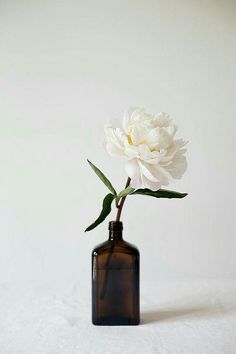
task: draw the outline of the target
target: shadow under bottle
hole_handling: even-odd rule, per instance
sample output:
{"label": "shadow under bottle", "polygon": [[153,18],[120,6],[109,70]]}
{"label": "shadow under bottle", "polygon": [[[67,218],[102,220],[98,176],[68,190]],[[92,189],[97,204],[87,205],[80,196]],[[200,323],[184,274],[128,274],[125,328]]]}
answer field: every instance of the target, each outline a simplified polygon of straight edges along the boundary
{"label": "shadow under bottle", "polygon": [[96,325],[138,325],[140,321],[139,298],[139,251],[135,246],[123,240],[122,233],[123,227],[122,222],[113,221],[109,223],[109,239],[95,248],[92,253],[92,322]]}

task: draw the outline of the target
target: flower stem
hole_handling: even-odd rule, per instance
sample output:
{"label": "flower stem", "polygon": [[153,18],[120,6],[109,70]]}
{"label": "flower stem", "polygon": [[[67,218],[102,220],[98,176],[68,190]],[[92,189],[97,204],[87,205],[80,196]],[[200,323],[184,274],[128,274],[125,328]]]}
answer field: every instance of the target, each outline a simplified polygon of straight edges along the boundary
{"label": "flower stem", "polygon": [[[116,220],[117,222],[120,221],[121,214],[123,207],[126,197],[125,195],[124,197],[122,197],[120,202],[117,208],[118,209],[117,212]],[[126,188],[130,185],[131,179],[132,178],[128,177],[125,187]]]}
{"label": "flower stem", "polygon": [[[109,268],[110,263],[114,248],[114,242],[112,245],[106,261],[105,268],[105,276],[103,285],[101,291],[100,296],[100,300],[103,300],[106,294],[107,284],[108,284]],[[126,197],[122,197],[120,202],[117,206],[117,212],[116,221],[120,221],[120,218],[122,210]],[[125,187],[126,188],[130,185],[131,179],[128,177]]]}

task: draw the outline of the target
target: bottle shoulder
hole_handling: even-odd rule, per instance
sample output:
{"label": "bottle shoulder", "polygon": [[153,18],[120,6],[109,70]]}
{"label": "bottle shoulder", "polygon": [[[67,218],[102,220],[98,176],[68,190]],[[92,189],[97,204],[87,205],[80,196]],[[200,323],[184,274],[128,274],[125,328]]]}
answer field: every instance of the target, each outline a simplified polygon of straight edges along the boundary
{"label": "bottle shoulder", "polygon": [[131,243],[126,241],[124,241],[124,243],[125,247],[133,251],[133,253],[135,253],[139,254],[139,252],[138,247]]}
{"label": "bottle shoulder", "polygon": [[132,254],[139,255],[139,251],[137,247],[134,245],[124,240],[114,241],[113,241],[108,240],[104,242],[99,244],[93,249],[92,254],[93,256],[97,256],[100,254],[108,253],[112,250],[113,253],[118,252]]}
{"label": "bottle shoulder", "polygon": [[92,253],[94,255],[95,255],[104,251],[105,251],[105,250],[110,248],[109,241],[105,241],[105,242],[100,243],[93,248]]}

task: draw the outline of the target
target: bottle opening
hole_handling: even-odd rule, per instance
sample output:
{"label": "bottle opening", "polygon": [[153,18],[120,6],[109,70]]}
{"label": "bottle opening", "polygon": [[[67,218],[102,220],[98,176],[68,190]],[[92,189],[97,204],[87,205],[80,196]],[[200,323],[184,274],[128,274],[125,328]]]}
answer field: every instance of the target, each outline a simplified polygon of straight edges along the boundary
{"label": "bottle opening", "polygon": [[123,229],[123,223],[120,221],[111,221],[110,220],[108,229],[111,231],[122,231]]}

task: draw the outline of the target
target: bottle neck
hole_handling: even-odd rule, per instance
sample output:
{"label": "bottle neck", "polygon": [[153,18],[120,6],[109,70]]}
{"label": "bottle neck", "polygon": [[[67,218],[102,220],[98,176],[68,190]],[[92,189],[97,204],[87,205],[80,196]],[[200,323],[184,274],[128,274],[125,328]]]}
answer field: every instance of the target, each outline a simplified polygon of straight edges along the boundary
{"label": "bottle neck", "polygon": [[123,240],[122,231],[123,230],[119,231],[114,231],[110,230],[109,233],[109,239],[110,241]]}
{"label": "bottle neck", "polygon": [[122,234],[123,226],[122,222],[118,221],[113,221],[109,222],[109,240],[112,241],[121,240],[123,239]]}

